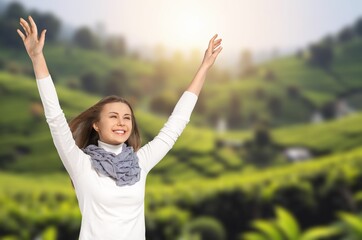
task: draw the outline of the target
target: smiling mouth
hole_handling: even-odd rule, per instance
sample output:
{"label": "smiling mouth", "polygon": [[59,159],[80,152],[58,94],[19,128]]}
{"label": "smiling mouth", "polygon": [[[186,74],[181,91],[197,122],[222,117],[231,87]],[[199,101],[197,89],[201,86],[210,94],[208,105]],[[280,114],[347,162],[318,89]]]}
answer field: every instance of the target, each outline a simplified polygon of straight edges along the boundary
{"label": "smiling mouth", "polygon": [[119,135],[121,135],[125,134],[125,131],[123,130],[117,130],[113,131],[113,132]]}

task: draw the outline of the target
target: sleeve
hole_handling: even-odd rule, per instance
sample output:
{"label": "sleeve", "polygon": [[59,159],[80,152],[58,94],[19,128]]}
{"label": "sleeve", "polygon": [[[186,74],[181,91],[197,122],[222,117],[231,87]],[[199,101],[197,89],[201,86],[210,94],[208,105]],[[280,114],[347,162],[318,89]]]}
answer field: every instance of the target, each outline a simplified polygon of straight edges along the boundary
{"label": "sleeve", "polygon": [[197,101],[197,96],[193,93],[186,91],[181,97],[175,107],[171,115],[168,120],[160,131],[158,135],[151,141],[142,147],[137,153],[139,157],[141,163],[140,164],[144,167],[146,172],[149,172],[167,153],[173,146],[178,138],[180,136],[190,119],[191,114]]}
{"label": "sleeve", "polygon": [[82,163],[82,156],[85,156],[85,154],[76,144],[62,109],[61,109],[56,91],[51,76],[41,79],[37,79],[37,83],[40,96],[44,109],[46,120],[49,126],[53,140],[54,144],[61,159],[72,180],[74,176],[79,174],[83,168]]}

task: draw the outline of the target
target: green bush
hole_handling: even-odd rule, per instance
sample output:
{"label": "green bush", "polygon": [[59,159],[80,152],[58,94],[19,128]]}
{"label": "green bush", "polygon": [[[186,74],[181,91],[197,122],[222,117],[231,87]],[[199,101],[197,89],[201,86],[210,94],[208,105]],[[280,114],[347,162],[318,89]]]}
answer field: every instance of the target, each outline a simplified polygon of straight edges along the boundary
{"label": "green bush", "polygon": [[205,216],[203,217],[199,217],[193,220],[185,226],[183,239],[195,240],[223,240],[227,239],[225,231],[222,224],[217,220],[214,218]]}

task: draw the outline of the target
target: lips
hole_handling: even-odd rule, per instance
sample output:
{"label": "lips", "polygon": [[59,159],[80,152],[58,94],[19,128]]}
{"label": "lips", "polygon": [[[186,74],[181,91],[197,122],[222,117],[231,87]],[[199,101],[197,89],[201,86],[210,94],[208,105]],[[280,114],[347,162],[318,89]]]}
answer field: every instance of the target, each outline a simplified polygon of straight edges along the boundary
{"label": "lips", "polygon": [[126,131],[124,130],[114,130],[113,132],[119,135],[121,135],[125,134]]}

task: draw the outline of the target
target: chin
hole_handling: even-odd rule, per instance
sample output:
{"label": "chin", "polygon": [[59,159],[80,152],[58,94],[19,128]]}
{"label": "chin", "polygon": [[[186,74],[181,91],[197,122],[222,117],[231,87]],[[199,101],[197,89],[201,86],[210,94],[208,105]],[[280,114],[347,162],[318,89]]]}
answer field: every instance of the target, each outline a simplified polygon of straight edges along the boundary
{"label": "chin", "polygon": [[116,141],[115,140],[114,145],[119,145],[123,143],[125,143],[125,141]]}
{"label": "chin", "polygon": [[113,144],[118,145],[124,143],[129,139],[124,139],[126,140],[117,140],[113,141],[116,142]]}

